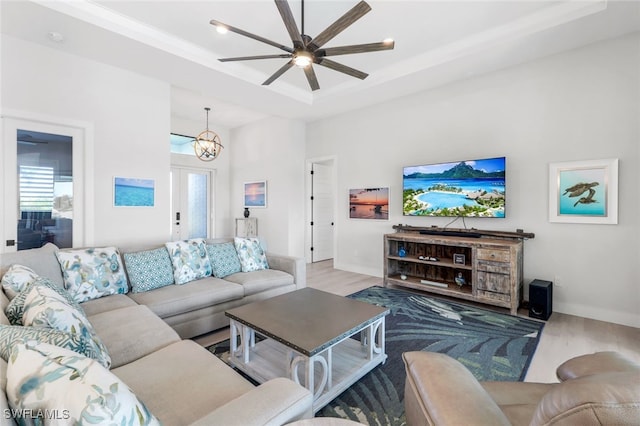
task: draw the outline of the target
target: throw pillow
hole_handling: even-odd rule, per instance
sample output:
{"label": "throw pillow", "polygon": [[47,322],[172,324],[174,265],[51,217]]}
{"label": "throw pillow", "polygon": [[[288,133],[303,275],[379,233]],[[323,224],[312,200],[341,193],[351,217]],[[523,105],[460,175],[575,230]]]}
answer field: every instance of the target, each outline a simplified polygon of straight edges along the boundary
{"label": "throw pillow", "polygon": [[262,248],[258,239],[256,238],[246,238],[234,237],[234,244],[242,266],[242,272],[249,272],[259,270],[268,269],[269,267],[264,250]]}
{"label": "throw pillow", "polygon": [[139,293],[173,284],[174,280],[172,264],[167,249],[164,247],[156,249],[129,253],[124,253],[123,256],[133,293]]}
{"label": "throw pillow", "polygon": [[19,264],[13,264],[2,277],[1,284],[8,298],[12,299],[29,284],[33,282],[38,278],[38,274],[30,268]]}
{"label": "throw pillow", "polygon": [[172,262],[175,284],[182,284],[211,275],[212,271],[210,262],[207,254],[206,245],[202,238],[170,242],[165,244]]}
{"label": "throw pillow", "polygon": [[108,295],[127,293],[128,285],[119,252],[115,247],[106,247],[104,248],[93,248],[56,251],[56,255],[61,266],[64,278],[64,286],[78,303]]}
{"label": "throw pillow", "polygon": [[82,312],[67,304],[64,298],[49,288],[42,286],[33,286],[25,300],[23,316],[23,324],[27,326],[51,328],[70,333],[79,335],[85,339],[93,346],[92,349],[96,355],[96,360],[109,369],[111,364],[111,360],[106,348],[88,320]]}
{"label": "throw pillow", "polygon": [[95,359],[99,356],[95,352],[93,344],[79,334],[69,333],[54,329],[49,328],[0,325],[0,356],[3,360],[8,361],[12,348],[17,344],[34,341],[51,344],[60,347],[68,349],[91,358]]}
{"label": "throw pillow", "polygon": [[[126,425],[160,425],[159,421],[152,415],[148,409],[118,377],[93,360],[66,349],[43,343],[30,342],[26,344],[19,344],[14,347],[8,363],[7,372],[7,397],[12,408],[27,413],[49,412],[57,414],[56,424],[61,425],[92,424]],[[32,419],[24,417],[17,422],[22,424],[29,423]]]}
{"label": "throw pillow", "polygon": [[214,277],[223,278],[234,273],[241,272],[242,268],[239,257],[234,244],[230,242],[225,243],[211,244],[207,244],[207,251],[212,266],[212,270]]}
{"label": "throw pillow", "polygon": [[44,286],[51,289],[63,297],[66,302],[81,312],[84,312],[80,306],[66,290],[60,287],[47,278],[42,277],[38,277],[36,281],[26,286],[7,306],[5,313],[9,321],[13,325],[23,325],[22,321],[24,306],[25,297],[29,294],[32,286]]}

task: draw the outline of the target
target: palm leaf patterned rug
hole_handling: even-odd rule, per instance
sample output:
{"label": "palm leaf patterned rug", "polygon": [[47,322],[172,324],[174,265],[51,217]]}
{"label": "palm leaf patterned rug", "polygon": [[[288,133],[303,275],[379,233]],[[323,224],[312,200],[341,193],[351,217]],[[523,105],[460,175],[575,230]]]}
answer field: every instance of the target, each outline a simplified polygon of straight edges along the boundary
{"label": "palm leaf patterned rug", "polygon": [[[386,318],[386,350],[388,358],[385,364],[375,368],[316,414],[320,417],[337,417],[346,418],[373,426],[405,425],[403,400],[405,376],[404,366],[401,356],[403,352],[419,350],[444,353],[460,361],[480,380],[516,381],[523,380],[539,341],[544,323],[443,299],[417,294],[402,290],[384,288],[375,286],[365,289],[347,297],[390,308],[390,313]],[[228,358],[229,344],[228,340],[207,348],[222,359]]]}

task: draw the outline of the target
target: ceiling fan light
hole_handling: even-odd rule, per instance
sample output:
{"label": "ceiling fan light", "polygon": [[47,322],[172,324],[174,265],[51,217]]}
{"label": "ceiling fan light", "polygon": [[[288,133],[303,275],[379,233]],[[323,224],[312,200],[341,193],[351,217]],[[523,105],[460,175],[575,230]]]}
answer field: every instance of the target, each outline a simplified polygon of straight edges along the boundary
{"label": "ceiling fan light", "polygon": [[311,53],[306,51],[300,51],[295,55],[293,60],[294,64],[300,68],[305,68],[309,66],[312,62],[313,58]]}
{"label": "ceiling fan light", "polygon": [[383,40],[383,43],[386,44],[394,44],[394,39],[392,38],[387,38]]}
{"label": "ceiling fan light", "polygon": [[228,29],[226,26],[222,25],[216,25],[216,31],[220,34],[227,34],[229,30]]}

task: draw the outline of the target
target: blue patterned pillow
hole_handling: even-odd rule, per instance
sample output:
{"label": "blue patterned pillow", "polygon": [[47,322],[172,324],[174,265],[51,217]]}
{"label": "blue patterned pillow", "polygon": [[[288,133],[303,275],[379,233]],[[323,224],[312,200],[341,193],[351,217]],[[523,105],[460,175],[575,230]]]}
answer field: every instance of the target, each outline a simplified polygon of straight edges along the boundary
{"label": "blue patterned pillow", "polygon": [[250,272],[269,268],[264,250],[262,248],[258,239],[254,238],[244,238],[234,237],[234,244],[242,266],[242,272]]}
{"label": "blue patterned pillow", "polygon": [[65,413],[65,420],[44,421],[44,424],[86,425],[90,424],[142,426],[159,426],[160,423],[122,380],[95,361],[69,350],[43,343],[30,342],[15,346],[8,360],[6,394],[10,406],[20,412],[27,413],[25,417],[15,419],[20,424],[32,424],[32,419],[28,417],[29,413],[48,412]]}
{"label": "blue patterned pillow", "polygon": [[66,301],[70,305],[84,314],[83,310],[80,306],[66,290],[60,287],[47,278],[42,277],[38,277],[36,281],[26,286],[8,305],[5,311],[5,313],[11,325],[23,325],[22,319],[24,308],[24,304],[26,297],[31,290],[31,286],[42,286],[47,287],[53,290],[63,297]]}
{"label": "blue patterned pillow", "polygon": [[101,340],[94,331],[93,327],[86,317],[83,312],[77,310],[71,306],[58,294],[49,288],[42,286],[33,286],[25,300],[23,319],[24,326],[51,328],[70,333],[77,334],[86,339],[88,343],[92,345],[92,349],[96,355],[96,360],[107,368],[111,366],[111,359],[106,348]]}
{"label": "blue patterned pillow", "polygon": [[237,252],[233,243],[229,242],[224,243],[212,244],[207,244],[207,250],[212,267],[213,275],[219,278],[223,278],[234,273],[241,272],[242,268]]}
{"label": "blue patterned pillow", "polygon": [[103,248],[97,248],[62,250],[55,252],[62,269],[65,287],[78,303],[112,294],[125,294],[128,290],[128,285],[118,250],[114,247],[107,247]]}
{"label": "blue patterned pillow", "polygon": [[96,359],[98,356],[94,349],[94,345],[82,336],[78,334],[70,333],[50,328],[18,326],[0,325],[0,357],[7,362],[11,353],[13,346],[20,343],[26,343],[30,341],[34,341],[51,344],[60,347],[68,349],[91,358]]}
{"label": "blue patterned pillow", "polygon": [[179,241],[165,243],[173,266],[174,279],[176,284],[183,284],[198,279],[210,276],[212,272],[211,265],[207,254],[206,245],[202,238]]}
{"label": "blue patterned pillow", "polygon": [[167,250],[164,246],[157,249],[128,253],[124,253],[123,256],[133,293],[139,293],[173,284],[174,280],[172,263]]}

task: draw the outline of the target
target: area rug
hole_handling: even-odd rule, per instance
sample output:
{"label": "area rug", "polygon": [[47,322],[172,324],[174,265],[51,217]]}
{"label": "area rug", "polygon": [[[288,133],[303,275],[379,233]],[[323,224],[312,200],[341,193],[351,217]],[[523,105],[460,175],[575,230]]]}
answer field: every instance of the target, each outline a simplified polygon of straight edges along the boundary
{"label": "area rug", "polygon": [[[403,401],[405,376],[404,366],[401,356],[406,351],[426,351],[444,353],[460,361],[480,380],[517,381],[523,380],[539,341],[544,323],[501,313],[449,300],[399,290],[380,287],[370,287],[347,297],[390,308],[390,313],[386,318],[386,350],[388,358],[385,364],[377,367],[344,392],[316,414],[317,416],[346,418],[373,426],[405,425]],[[224,360],[228,360],[229,340],[207,348]],[[461,394],[461,404],[465,400]]]}

